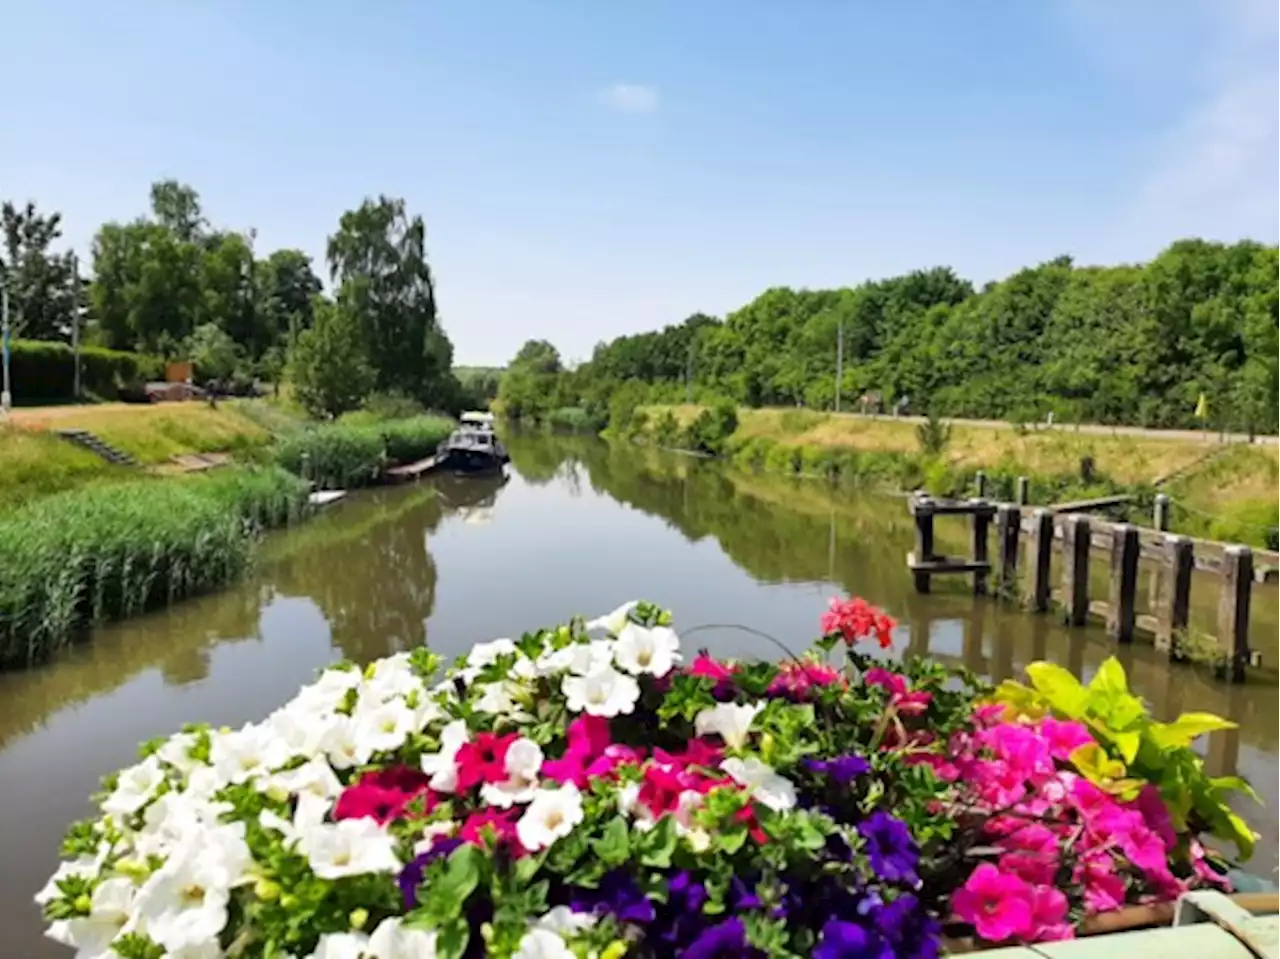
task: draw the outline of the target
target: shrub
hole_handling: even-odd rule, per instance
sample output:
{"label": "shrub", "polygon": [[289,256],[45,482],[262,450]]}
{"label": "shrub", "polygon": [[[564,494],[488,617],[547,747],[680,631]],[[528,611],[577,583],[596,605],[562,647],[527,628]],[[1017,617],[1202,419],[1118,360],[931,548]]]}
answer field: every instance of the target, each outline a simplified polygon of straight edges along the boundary
{"label": "shrub", "polygon": [[702,409],[688,428],[688,435],[692,449],[718,456],[725,451],[730,436],[735,432],[738,423],[736,405],[730,400],[719,400],[710,407]]}
{"label": "shrub", "polygon": [[547,413],[544,420],[545,424],[554,429],[578,432],[591,432],[596,428],[596,423],[585,408],[577,406],[556,408]]}
{"label": "shrub", "polygon": [[[10,362],[12,389],[16,403],[66,401],[74,399],[75,363],[74,352],[68,344],[52,342],[16,340],[11,344]],[[86,393],[114,400],[121,391],[139,387],[144,382],[163,378],[163,361],[157,357],[96,347],[82,347],[80,353],[82,390]]]}
{"label": "shrub", "polygon": [[921,451],[930,456],[937,456],[941,454],[950,442],[952,430],[951,425],[937,417],[931,412],[925,422],[919,424],[916,429],[917,442]]}
{"label": "shrub", "polygon": [[70,641],[79,627],[133,614],[220,586],[236,577],[246,567],[258,532],[292,519],[306,504],[306,485],[282,470],[235,468],[203,476],[164,481],[138,481],[59,493],[19,509],[0,522],[0,666],[28,665],[41,660]]}
{"label": "shrub", "polygon": [[663,447],[672,447],[678,442],[680,431],[679,422],[670,410],[664,410],[655,423],[652,430],[653,439],[656,444]]}

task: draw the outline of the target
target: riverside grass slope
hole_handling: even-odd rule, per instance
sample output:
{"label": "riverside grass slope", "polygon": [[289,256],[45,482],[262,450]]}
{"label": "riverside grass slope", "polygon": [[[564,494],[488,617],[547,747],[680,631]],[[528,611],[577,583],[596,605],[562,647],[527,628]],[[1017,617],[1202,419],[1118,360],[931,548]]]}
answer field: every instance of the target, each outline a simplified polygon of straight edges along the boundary
{"label": "riverside grass slope", "polygon": [[235,467],[204,476],[127,482],[59,493],[21,507],[0,519],[0,668],[28,666],[44,660],[71,641],[85,625],[121,618],[219,587],[239,576],[248,564],[260,531],[289,522],[305,509],[308,483],[280,468]]}
{"label": "riverside grass slope", "polygon": [[[1046,503],[1083,494],[1135,491],[1141,506],[1155,492],[1154,481],[1170,478],[1160,489],[1174,498],[1173,527],[1178,532],[1272,548],[1280,515],[1275,492],[1279,474],[1276,445],[1217,444],[1211,436],[1201,439],[1074,432],[1068,425],[1051,430],[953,424],[949,443],[936,459],[922,455],[914,424],[885,417],[875,419],[798,409],[738,409],[738,427],[725,443],[725,454],[739,464],[781,472],[876,481],[905,487],[930,486],[938,493],[959,492],[978,469],[986,471],[997,495],[1012,498],[1016,476],[1030,476],[1032,502]],[[668,415],[678,430],[687,427],[706,406],[645,406],[641,436],[653,439]],[[1092,460],[1093,483],[1081,481],[1081,461]]]}

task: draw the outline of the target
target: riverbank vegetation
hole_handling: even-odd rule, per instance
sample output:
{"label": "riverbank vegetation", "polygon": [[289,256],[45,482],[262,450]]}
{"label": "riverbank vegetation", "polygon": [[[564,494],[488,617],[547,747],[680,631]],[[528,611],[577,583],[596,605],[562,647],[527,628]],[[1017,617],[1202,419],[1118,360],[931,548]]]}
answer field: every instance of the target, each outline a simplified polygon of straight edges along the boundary
{"label": "riverbank vegetation", "polygon": [[0,666],[24,666],[46,659],[87,625],[130,616],[150,608],[213,589],[239,576],[248,564],[254,544],[262,530],[289,522],[305,508],[308,483],[280,468],[229,468],[203,476],[166,480],[149,479],[70,491],[51,496],[8,513],[0,524]]}
{"label": "riverbank vegetation", "polygon": [[409,418],[370,421],[363,419],[316,426],[296,432],[282,439],[272,452],[274,461],[294,474],[305,477],[323,488],[352,488],[370,485],[380,479],[388,466],[415,461],[431,455],[453,429],[454,421],[445,417],[423,415]]}

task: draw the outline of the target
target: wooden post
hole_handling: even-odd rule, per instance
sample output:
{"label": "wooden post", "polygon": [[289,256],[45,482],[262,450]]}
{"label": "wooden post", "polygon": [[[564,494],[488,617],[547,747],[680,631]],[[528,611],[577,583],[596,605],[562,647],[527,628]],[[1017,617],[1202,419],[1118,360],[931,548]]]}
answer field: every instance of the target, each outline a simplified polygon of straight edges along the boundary
{"label": "wooden post", "polygon": [[[915,545],[914,558],[916,563],[926,563],[933,559],[934,551],[934,515],[930,504],[926,502],[916,502],[915,507]],[[918,593],[926,594],[930,592],[930,575],[926,572],[917,570],[913,572],[915,588]]]}
{"label": "wooden post", "polygon": [[1156,606],[1157,628],[1154,646],[1172,659],[1181,660],[1185,658],[1184,652],[1179,645],[1180,636],[1187,628],[1189,617],[1190,591],[1194,566],[1193,545],[1190,539],[1184,536],[1171,535],[1165,537],[1164,548],[1165,557],[1161,565],[1170,567],[1161,571],[1159,579],[1160,594]]}
{"label": "wooden post", "polygon": [[1154,500],[1153,523],[1154,527],[1160,531],[1168,531],[1169,527],[1169,509],[1170,501],[1168,496],[1164,494],[1157,494]]}
{"label": "wooden post", "polygon": [[1132,643],[1136,617],[1137,574],[1140,546],[1138,529],[1128,524],[1116,524],[1113,528],[1110,564],[1110,584],[1107,629],[1110,637],[1120,643]]}
{"label": "wooden post", "polygon": [[987,488],[987,478],[984,471],[980,470],[976,472],[975,480],[976,492],[976,498],[981,500],[986,498]]}
{"label": "wooden post", "polygon": [[1244,682],[1250,658],[1248,631],[1251,594],[1253,578],[1253,555],[1250,547],[1234,545],[1224,548],[1222,559],[1222,584],[1218,614],[1218,642],[1225,646],[1229,656],[1229,672],[1232,682]]}
{"label": "wooden post", "polygon": [[1003,504],[998,507],[997,518],[997,531],[1001,584],[1002,590],[1012,589],[1016,581],[1018,560],[1018,549],[1021,530],[1021,510],[1016,506]]}
{"label": "wooden post", "polygon": [[1075,513],[1066,517],[1064,529],[1063,552],[1063,585],[1066,608],[1065,619],[1067,625],[1080,626],[1086,624],[1089,608],[1089,557],[1091,545],[1091,527],[1087,517]]}
{"label": "wooden post", "polygon": [[1016,500],[1019,505],[1029,505],[1029,479],[1025,476],[1020,476],[1017,480],[1017,487]]}
{"label": "wooden post", "polygon": [[[986,512],[979,512],[972,515],[972,558],[975,563],[985,563],[989,561],[988,536],[990,517]],[[986,595],[988,572],[979,569],[974,571],[973,588],[975,595]]]}
{"label": "wooden post", "polygon": [[1054,532],[1054,514],[1046,509],[1037,509],[1034,514],[1034,524],[1028,544],[1027,566],[1029,571],[1028,584],[1025,601],[1034,612],[1042,613],[1048,610],[1051,593],[1050,571]]}

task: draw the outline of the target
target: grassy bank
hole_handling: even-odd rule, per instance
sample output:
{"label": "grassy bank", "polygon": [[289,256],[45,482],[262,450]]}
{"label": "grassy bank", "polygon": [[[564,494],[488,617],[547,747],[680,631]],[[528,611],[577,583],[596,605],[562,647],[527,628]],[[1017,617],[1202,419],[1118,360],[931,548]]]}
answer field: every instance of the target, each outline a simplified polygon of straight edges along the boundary
{"label": "grassy bank", "polygon": [[274,461],[289,471],[312,480],[322,487],[351,488],[369,485],[377,481],[389,465],[410,462],[431,455],[441,441],[448,437],[455,424],[449,418],[425,415],[404,419],[369,423],[360,421],[319,426],[283,437],[273,452]]}
{"label": "grassy bank", "polygon": [[[1012,498],[1018,476],[1030,477],[1032,503],[1045,503],[1124,491],[1137,494],[1133,518],[1148,510],[1159,479],[1171,478],[1161,489],[1174,499],[1173,524],[1178,531],[1265,546],[1275,543],[1277,460],[1274,446],[1225,446],[1177,439],[1051,431],[1033,431],[955,424],[939,452],[924,453],[915,424],[886,419],[875,420],[803,410],[740,409],[735,429],[719,440],[719,453],[746,467],[904,488],[924,487],[940,496],[970,490],[977,470],[986,472],[994,496]],[[642,407],[632,434],[667,445],[679,445],[704,407],[687,405]]]}
{"label": "grassy bank", "polygon": [[234,468],[203,476],[167,480],[149,479],[71,491],[50,496],[9,513],[0,522],[0,666],[15,667],[41,661],[66,644],[86,625],[121,618],[220,586],[242,574],[261,530],[284,523],[301,513],[306,503],[307,483],[277,468]]}

